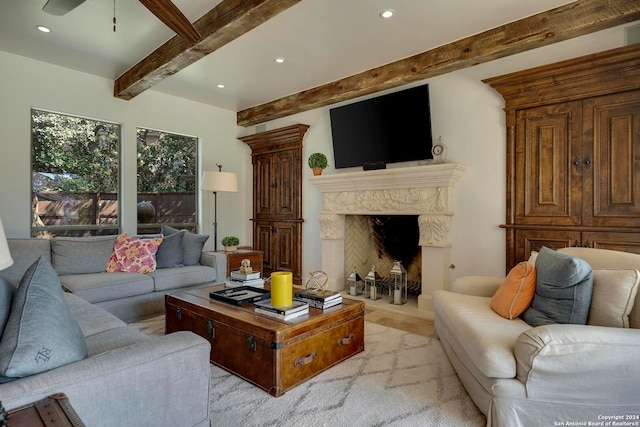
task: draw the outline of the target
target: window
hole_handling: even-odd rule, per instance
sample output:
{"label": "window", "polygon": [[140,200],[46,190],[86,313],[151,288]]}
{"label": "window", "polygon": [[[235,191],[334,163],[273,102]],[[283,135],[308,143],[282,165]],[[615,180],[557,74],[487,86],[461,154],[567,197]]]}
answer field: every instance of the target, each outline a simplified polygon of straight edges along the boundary
{"label": "window", "polygon": [[32,109],[32,213],[31,236],[50,237],[56,235],[80,236],[89,235],[117,234],[119,230],[119,170],[120,124]]}
{"label": "window", "polygon": [[159,233],[161,224],[166,224],[178,228],[185,228],[197,232],[197,181],[196,183],[198,158],[197,159],[198,138],[155,130],[143,128],[137,128],[137,147],[138,233]]}

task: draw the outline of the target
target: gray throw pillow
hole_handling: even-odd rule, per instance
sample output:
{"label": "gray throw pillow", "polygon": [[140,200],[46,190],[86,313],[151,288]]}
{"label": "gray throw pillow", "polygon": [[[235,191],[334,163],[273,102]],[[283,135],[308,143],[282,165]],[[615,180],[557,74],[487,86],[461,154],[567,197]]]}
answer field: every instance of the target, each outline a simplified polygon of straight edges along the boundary
{"label": "gray throw pillow", "polygon": [[65,301],[57,273],[46,259],[41,257],[26,272],[14,296],[10,314],[0,341],[0,375],[10,378],[1,378],[0,382],[39,373],[86,358],[87,350],[85,339],[79,326],[70,313]]}
{"label": "gray throw pillow", "polygon": [[593,285],[593,274],[591,266],[584,260],[543,247],[538,254],[535,265],[537,276],[536,291],[531,305],[523,314],[523,320],[532,326],[561,323],[562,324],[586,324],[587,322],[592,295]]}
{"label": "gray throw pillow", "polygon": [[186,232],[185,229],[181,231],[164,237],[156,253],[156,268],[159,269],[166,268],[183,267],[183,238]]}
{"label": "gray throw pillow", "polygon": [[0,336],[1,338],[4,328],[9,316],[14,293],[16,288],[14,284],[7,279],[0,277]]}
{"label": "gray throw pillow", "polygon": [[[192,233],[185,229],[185,234],[183,238],[183,265],[186,266],[198,265],[199,264],[205,242],[208,240],[209,236]],[[161,226],[161,233],[165,236],[173,234],[182,231],[163,224]]]}
{"label": "gray throw pillow", "polygon": [[54,238],[51,243],[52,263],[58,275],[82,274],[99,273],[104,271],[108,263],[112,253],[116,235],[110,235],[106,236],[66,237],[59,236]]}

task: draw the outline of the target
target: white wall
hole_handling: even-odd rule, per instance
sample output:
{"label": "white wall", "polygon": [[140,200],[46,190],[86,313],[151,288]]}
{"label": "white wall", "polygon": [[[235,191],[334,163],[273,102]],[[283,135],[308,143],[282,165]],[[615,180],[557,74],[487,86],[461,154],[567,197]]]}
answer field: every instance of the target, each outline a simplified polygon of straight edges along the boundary
{"label": "white wall", "polygon": [[[462,164],[468,169],[456,187],[455,215],[452,221],[452,262],[455,266],[451,278],[469,274],[503,275],[505,270],[505,231],[498,227],[505,221],[506,132],[502,96],[480,80],[587,54],[622,46],[624,42],[624,26],[622,26],[448,74],[421,82],[430,84],[433,137],[441,136],[448,147],[449,159]],[[322,197],[319,190],[305,179],[313,174],[308,167],[303,167],[304,176],[303,189],[303,279],[311,271],[321,269],[321,244],[319,233],[318,215],[322,209]],[[303,123],[311,126],[304,140],[304,162],[310,153],[318,151],[328,154],[330,167],[323,173],[340,173],[356,169],[332,169],[333,157],[329,116],[329,106],[267,123],[268,130],[296,123]],[[413,162],[387,167],[397,167],[419,164]]]}
{"label": "white wall", "polygon": [[[113,81],[78,72],[0,51],[0,144],[3,154],[0,158],[0,214],[8,237],[29,237],[30,217],[30,111],[32,107],[120,123],[122,127],[123,208],[122,229],[134,235],[136,228],[136,127],[141,126],[200,137],[200,160],[203,170],[215,170],[215,163],[221,163],[224,171],[238,173],[240,193],[218,193],[218,242],[225,234],[237,235],[243,243],[251,241],[251,230],[249,220],[251,205],[246,203],[246,194],[253,183],[247,179],[247,148],[235,138],[241,130],[235,123],[236,113],[148,90],[130,101],[113,98]],[[201,193],[201,232],[212,235],[213,197],[211,192]],[[206,247],[213,247],[211,238]]]}

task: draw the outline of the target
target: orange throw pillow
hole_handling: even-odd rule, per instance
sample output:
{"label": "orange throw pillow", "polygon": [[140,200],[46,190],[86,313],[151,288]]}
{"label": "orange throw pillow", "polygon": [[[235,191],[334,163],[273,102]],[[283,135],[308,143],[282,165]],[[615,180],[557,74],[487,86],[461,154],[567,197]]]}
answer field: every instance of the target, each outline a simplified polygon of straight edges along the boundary
{"label": "orange throw pillow", "polygon": [[530,305],[534,297],[536,286],[536,273],[535,268],[531,263],[524,261],[513,267],[490,301],[490,307],[498,314],[507,319],[514,319],[524,312]]}

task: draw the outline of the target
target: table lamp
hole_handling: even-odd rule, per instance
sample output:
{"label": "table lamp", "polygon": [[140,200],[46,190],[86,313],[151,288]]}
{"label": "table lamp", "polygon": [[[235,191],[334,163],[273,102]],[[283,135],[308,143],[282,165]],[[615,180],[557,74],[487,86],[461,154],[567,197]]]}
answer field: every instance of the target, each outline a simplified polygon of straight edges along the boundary
{"label": "table lamp", "polygon": [[217,171],[205,171],[203,174],[201,184],[201,190],[206,191],[212,191],[214,196],[214,220],[213,224],[214,244],[214,251],[217,251],[217,192],[238,192],[237,177],[235,173],[225,172],[221,172],[222,165],[216,164],[219,170]]}

